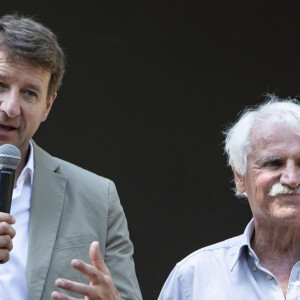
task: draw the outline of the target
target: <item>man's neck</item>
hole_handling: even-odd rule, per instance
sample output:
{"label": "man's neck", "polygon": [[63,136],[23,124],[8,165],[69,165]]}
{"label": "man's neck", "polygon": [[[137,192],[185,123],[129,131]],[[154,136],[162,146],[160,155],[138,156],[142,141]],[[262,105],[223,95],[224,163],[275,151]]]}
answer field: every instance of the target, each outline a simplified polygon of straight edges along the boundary
{"label": "man's neck", "polygon": [[280,222],[273,222],[269,220],[263,221],[265,220],[259,221],[254,219],[254,226],[255,228],[251,240],[251,245],[257,254],[260,253],[262,257],[269,257],[273,258],[275,257],[280,258],[281,256],[286,258],[288,257],[291,259],[296,258],[300,261],[300,224],[296,222],[292,223],[293,222],[285,223],[284,221]]}
{"label": "man's neck", "polygon": [[296,224],[285,224],[283,221],[279,226],[277,223],[265,222],[267,223],[255,221],[254,219],[255,227],[251,240],[251,246],[258,257],[261,265],[272,273],[278,280],[283,290],[285,296],[286,296],[290,275],[294,266],[300,259],[300,226]]}

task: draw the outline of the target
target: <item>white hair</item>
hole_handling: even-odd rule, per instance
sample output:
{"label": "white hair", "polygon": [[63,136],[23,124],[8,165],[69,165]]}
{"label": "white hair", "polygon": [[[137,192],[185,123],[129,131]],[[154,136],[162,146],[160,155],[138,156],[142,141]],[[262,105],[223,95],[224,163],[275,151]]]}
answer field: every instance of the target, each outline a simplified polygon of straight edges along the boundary
{"label": "white hair", "polygon": [[293,129],[300,135],[300,102],[295,99],[280,99],[276,96],[272,94],[266,94],[266,101],[259,105],[251,108],[247,108],[240,116],[237,122],[224,132],[225,136],[225,150],[228,156],[228,164],[234,168],[238,174],[243,175],[245,174],[247,166],[247,159],[252,150],[251,140],[250,136],[252,131],[257,130],[267,124],[282,124]]}

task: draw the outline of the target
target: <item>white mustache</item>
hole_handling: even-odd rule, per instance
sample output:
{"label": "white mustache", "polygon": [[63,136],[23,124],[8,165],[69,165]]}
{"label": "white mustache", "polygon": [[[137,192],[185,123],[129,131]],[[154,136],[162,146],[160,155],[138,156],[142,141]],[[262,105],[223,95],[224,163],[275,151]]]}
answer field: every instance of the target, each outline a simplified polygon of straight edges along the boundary
{"label": "white mustache", "polygon": [[300,194],[300,185],[295,188],[292,188],[288,186],[283,185],[279,183],[277,183],[273,185],[268,195],[272,197],[283,195],[296,194]]}

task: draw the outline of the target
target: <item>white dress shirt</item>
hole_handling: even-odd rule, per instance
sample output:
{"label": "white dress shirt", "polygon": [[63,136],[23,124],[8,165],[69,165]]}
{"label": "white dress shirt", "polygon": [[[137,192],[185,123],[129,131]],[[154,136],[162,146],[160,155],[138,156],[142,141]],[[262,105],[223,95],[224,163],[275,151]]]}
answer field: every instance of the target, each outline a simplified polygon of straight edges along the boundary
{"label": "white dress shirt", "polygon": [[17,233],[13,239],[13,248],[10,254],[10,258],[7,263],[0,265],[0,300],[27,300],[26,272],[28,241],[29,218],[30,214],[30,202],[34,169],[33,148],[30,142],[30,152],[28,162],[17,180],[17,184],[13,191],[11,210],[10,214],[16,219],[16,223],[12,226]]}
{"label": "white dress shirt", "polygon": [[[251,238],[254,228],[253,219],[246,228],[244,234],[224,241],[201,249],[193,253],[177,264],[168,278],[159,296],[159,300],[261,300],[285,300],[284,294],[278,281],[273,274],[261,266],[257,257],[250,245]],[[286,300],[300,300],[300,262],[297,262],[294,266],[291,273]]]}

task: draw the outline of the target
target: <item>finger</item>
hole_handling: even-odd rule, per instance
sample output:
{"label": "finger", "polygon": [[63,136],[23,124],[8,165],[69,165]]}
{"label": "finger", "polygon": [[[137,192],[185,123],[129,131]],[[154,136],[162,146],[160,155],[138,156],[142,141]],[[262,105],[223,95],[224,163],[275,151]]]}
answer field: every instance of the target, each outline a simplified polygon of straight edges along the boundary
{"label": "finger", "polygon": [[8,261],[10,257],[9,250],[5,249],[0,249],[0,264],[6,263]]}
{"label": "finger", "polygon": [[53,291],[51,295],[52,299],[57,300],[80,300],[77,298],[73,298],[75,297],[68,296],[56,291]]}
{"label": "finger", "polygon": [[100,283],[104,281],[108,276],[106,275],[95,267],[82,261],[78,259],[73,259],[71,263],[72,267],[74,267],[74,268],[82,273],[87,276],[92,283]]}
{"label": "finger", "polygon": [[13,247],[12,241],[10,237],[11,236],[5,235],[0,235],[0,248],[3,249],[8,249],[6,250],[11,251]]}
{"label": "finger", "polygon": [[0,212],[0,222],[7,222],[9,224],[15,224],[16,221],[14,217],[7,213]]}
{"label": "finger", "polygon": [[90,294],[90,286],[82,283],[76,282],[73,281],[60,278],[55,281],[56,286],[62,289],[63,289],[76,293],[87,296],[91,295]]}
{"label": "finger", "polygon": [[90,250],[90,258],[93,265],[95,267],[102,272],[108,275],[109,274],[110,274],[109,270],[106,265],[101,255],[99,246],[99,242],[95,241],[91,243]]}
{"label": "finger", "polygon": [[9,235],[12,239],[15,236],[16,232],[14,228],[8,223],[3,221],[4,222],[0,222],[0,235]]}

